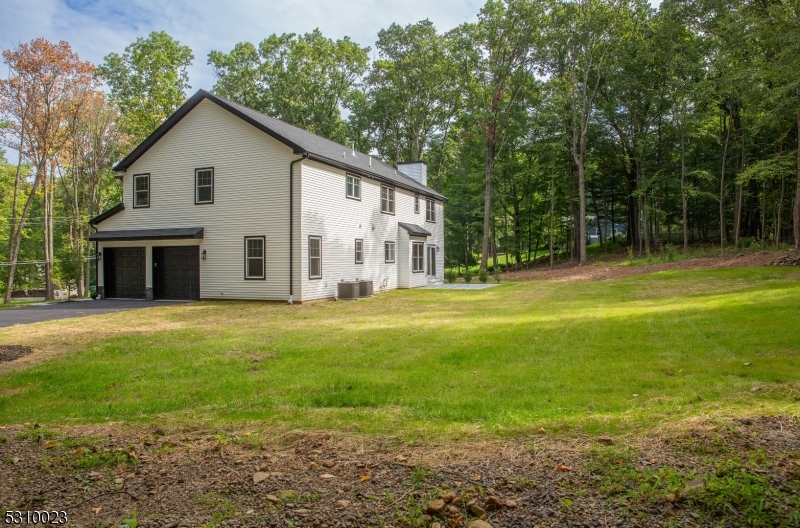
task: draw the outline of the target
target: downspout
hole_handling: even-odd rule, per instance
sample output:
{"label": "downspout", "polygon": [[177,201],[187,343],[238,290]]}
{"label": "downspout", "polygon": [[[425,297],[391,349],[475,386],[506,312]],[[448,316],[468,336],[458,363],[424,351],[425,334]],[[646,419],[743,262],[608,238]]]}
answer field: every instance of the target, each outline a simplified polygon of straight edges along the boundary
{"label": "downspout", "polygon": [[293,223],[293,174],[294,164],[308,158],[309,154],[306,150],[301,157],[290,162],[289,198],[289,275],[289,295],[288,304],[293,305]]}
{"label": "downspout", "polygon": [[[95,267],[95,292],[96,298],[100,298],[99,295],[99,263],[97,259],[98,242],[95,239],[94,243]],[[97,234],[98,230],[95,224],[89,224],[88,226],[96,232]],[[89,287],[87,284],[87,291]],[[89,262],[86,264],[89,265]]]}

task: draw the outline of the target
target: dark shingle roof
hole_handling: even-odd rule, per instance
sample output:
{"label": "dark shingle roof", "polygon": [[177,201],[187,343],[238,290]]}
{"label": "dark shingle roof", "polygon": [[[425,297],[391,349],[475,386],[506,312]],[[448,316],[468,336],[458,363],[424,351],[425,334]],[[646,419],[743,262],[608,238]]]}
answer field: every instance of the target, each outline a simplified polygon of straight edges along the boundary
{"label": "dark shingle roof", "polygon": [[200,227],[193,227],[191,228],[144,229],[127,230],[99,231],[91,235],[88,239],[97,241],[120,240],[141,240],[164,239],[204,239],[204,228]]}
{"label": "dark shingle roof", "polygon": [[418,225],[401,222],[398,222],[398,226],[404,229],[408,232],[410,236],[423,236],[425,237],[433,235],[431,233]]}
{"label": "dark shingle roof", "polygon": [[392,167],[363,153],[356,151],[354,156],[352,149],[261,113],[239,104],[212,94],[203,90],[200,90],[182,106],[141,144],[116,166],[114,170],[125,171],[131,165],[190,111],[205,98],[210,100],[290,147],[297,154],[308,153],[309,159],[415,192],[441,200],[446,201],[446,197],[413,179]]}

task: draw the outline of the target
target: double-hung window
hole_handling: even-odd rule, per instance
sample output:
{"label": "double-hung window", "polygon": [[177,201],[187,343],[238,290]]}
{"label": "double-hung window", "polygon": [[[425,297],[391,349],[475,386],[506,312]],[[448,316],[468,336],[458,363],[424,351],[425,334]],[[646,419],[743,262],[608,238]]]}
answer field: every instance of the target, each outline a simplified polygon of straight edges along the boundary
{"label": "double-hung window", "polygon": [[134,204],[134,208],[143,207],[150,207],[150,174],[139,174],[133,176],[133,186],[134,194],[133,198]]}
{"label": "double-hung window", "polygon": [[412,242],[412,273],[422,273],[424,270],[424,244],[421,242]]}
{"label": "double-hung window", "polygon": [[395,214],[395,189],[390,187],[382,186],[381,189],[381,212],[388,214]]}
{"label": "double-hung window", "polygon": [[420,196],[416,195],[414,197],[414,213],[417,214],[420,212],[419,197]]}
{"label": "double-hung window", "polygon": [[308,241],[309,279],[322,279],[321,251],[321,237],[317,236],[309,236]]}
{"label": "double-hung window", "polygon": [[351,199],[360,200],[361,198],[361,179],[355,176],[348,174],[346,177],[347,184],[346,187],[346,196]]}
{"label": "double-hung window", "polygon": [[195,194],[195,204],[199,204],[214,203],[214,169],[212,168],[195,169],[195,181],[196,185]]}
{"label": "double-hung window", "polygon": [[436,222],[435,201],[428,199],[426,207],[426,222]]}
{"label": "double-hung window", "polygon": [[245,279],[265,279],[265,237],[261,236],[259,237],[245,237]]}
{"label": "double-hung window", "polygon": [[385,263],[395,263],[395,242],[391,241],[386,241],[384,245]]}
{"label": "double-hung window", "polygon": [[363,264],[363,239],[355,239],[355,264]]}

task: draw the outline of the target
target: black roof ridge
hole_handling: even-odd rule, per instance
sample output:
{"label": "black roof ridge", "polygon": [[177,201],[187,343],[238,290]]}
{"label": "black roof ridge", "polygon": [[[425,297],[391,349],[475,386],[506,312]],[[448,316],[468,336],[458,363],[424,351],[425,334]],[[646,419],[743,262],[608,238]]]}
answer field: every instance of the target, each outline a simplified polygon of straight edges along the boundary
{"label": "black roof ridge", "polygon": [[[370,167],[360,167],[347,159],[348,147],[248,107],[200,89],[179,108],[127,156],[113,167],[118,171],[125,171],[204,99],[208,99],[291,148],[295,154],[310,153],[316,158],[323,158],[330,161],[329,165],[334,166],[342,165],[382,181],[388,180],[413,192],[430,196],[443,201],[448,201],[445,196],[415,180],[398,169],[371,155],[356,151],[356,159],[360,155],[365,159],[369,158],[375,160],[383,169],[394,171],[394,174],[381,174]],[[344,159],[339,162],[323,151],[335,149],[338,153],[339,148],[344,149]],[[319,149],[307,148],[311,145],[300,145],[304,136],[309,144],[322,141]],[[299,142],[286,136],[286,132],[290,136],[295,135],[300,136]]]}

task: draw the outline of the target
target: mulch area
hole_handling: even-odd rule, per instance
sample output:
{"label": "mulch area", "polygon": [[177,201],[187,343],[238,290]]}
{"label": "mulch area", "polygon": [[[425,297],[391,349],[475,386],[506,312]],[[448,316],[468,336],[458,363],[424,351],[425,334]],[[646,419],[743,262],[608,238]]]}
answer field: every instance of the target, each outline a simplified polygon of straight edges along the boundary
{"label": "mulch area", "polygon": [[[344,527],[470,526],[481,513],[492,527],[580,527],[743,526],[745,522],[734,498],[732,508],[716,507],[704,490],[727,460],[740,459],[753,476],[764,477],[783,499],[769,494],[764,505],[772,519],[762,526],[791,526],[800,484],[800,425],[796,416],[764,416],[713,422],[698,420],[669,431],[635,438],[551,437],[547,432],[506,440],[414,446],[392,437],[361,437],[317,432],[276,434],[262,425],[236,431],[167,431],[156,425],[130,426],[114,425],[50,430],[33,425],[0,427],[0,505],[10,510],[67,510],[70,527],[119,527],[136,512],[137,527],[190,528],[203,526]],[[689,481],[680,491],[658,486],[658,475],[667,475],[672,470]],[[748,454],[764,452],[766,458],[757,466],[747,467]],[[626,480],[630,474],[654,475],[644,480]],[[643,496],[640,491],[645,482],[656,490]]]}
{"label": "mulch area", "polygon": [[705,257],[688,259],[671,262],[662,262],[646,265],[637,265],[633,266],[617,265],[612,266],[592,264],[580,266],[573,262],[557,264],[552,271],[548,267],[512,272],[502,275],[505,280],[536,279],[565,281],[586,280],[603,280],[619,278],[662,271],[766,266],[771,265],[796,265],[797,251],[783,251],[775,252],[763,251],[755,253],[744,253],[723,257]]}
{"label": "mulch area", "polygon": [[0,345],[0,363],[14,361],[30,354],[33,352],[33,348],[20,345]]}

